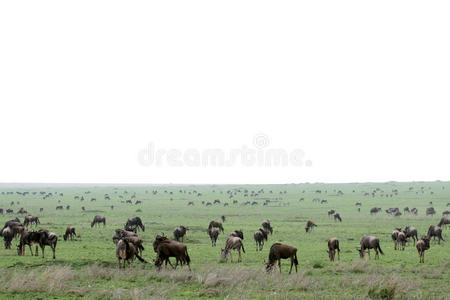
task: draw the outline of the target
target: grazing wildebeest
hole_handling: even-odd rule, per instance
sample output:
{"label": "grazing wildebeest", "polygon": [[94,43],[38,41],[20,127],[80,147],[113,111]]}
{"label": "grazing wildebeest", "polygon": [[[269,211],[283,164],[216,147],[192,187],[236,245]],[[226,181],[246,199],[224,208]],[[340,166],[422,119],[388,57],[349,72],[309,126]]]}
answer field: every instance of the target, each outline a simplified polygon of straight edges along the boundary
{"label": "grazing wildebeest", "polygon": [[418,213],[418,209],[416,208],[412,208],[411,211],[412,214],[417,215]]}
{"label": "grazing wildebeest", "polygon": [[423,236],[416,244],[416,248],[419,254],[419,263],[424,263],[424,252],[430,248],[430,238]]}
{"label": "grazing wildebeest", "polygon": [[432,215],[436,214],[436,213],[433,207],[430,207],[426,209],[426,213],[427,217],[428,215]]}
{"label": "grazing wildebeest", "polygon": [[397,236],[397,239],[396,244],[399,245],[400,245],[399,249],[399,251],[401,246],[401,248],[402,252],[403,251],[405,250],[406,240],[406,234],[404,232],[400,231]]}
{"label": "grazing wildebeest", "polygon": [[360,249],[357,248],[361,258],[364,258],[366,248],[370,259],[370,249],[374,249],[376,254],[375,255],[375,259],[379,258],[379,253],[384,254],[381,249],[379,243],[379,239],[373,236],[363,236],[360,243],[361,246]]}
{"label": "grazing wildebeest", "polygon": [[221,253],[222,257],[226,262],[228,258],[228,253],[230,256],[231,262],[233,262],[232,257],[232,250],[234,250],[238,251],[238,262],[242,262],[241,251],[240,251],[242,247],[243,253],[245,253],[245,251],[242,239],[239,237],[229,236],[226,241],[225,249],[221,249]]}
{"label": "grazing wildebeest", "polygon": [[448,210],[445,211],[441,214],[444,216],[446,216],[450,214],[450,211]]}
{"label": "grazing wildebeest", "polygon": [[223,224],[226,220],[226,218],[223,214],[221,217]]}
{"label": "grazing wildebeest", "polygon": [[444,227],[445,229],[450,223],[450,219],[449,219],[445,217],[441,218],[441,219],[437,226],[438,226],[442,228]]}
{"label": "grazing wildebeest", "polygon": [[133,231],[138,229],[139,227],[144,233],[145,229],[145,226],[144,226],[140,217],[135,217],[133,218],[129,218],[126,223],[125,225],[125,229],[127,230],[131,230]]}
{"label": "grazing wildebeest", "polygon": [[39,223],[40,224],[39,218],[35,216],[29,215],[27,216],[26,216],[23,223],[25,227],[29,227],[27,226],[32,225],[34,224],[36,227]]}
{"label": "grazing wildebeest", "polygon": [[193,201],[189,201],[187,205],[189,206],[193,206],[194,204],[194,202]]}
{"label": "grazing wildebeest", "polygon": [[337,221],[342,222],[342,220],[339,213],[336,213],[334,216],[334,221]]}
{"label": "grazing wildebeest", "polygon": [[97,223],[97,227],[100,223],[103,223],[104,227],[106,225],[106,221],[105,217],[104,217],[97,215],[96,215],[91,223],[91,228],[95,226]]}
{"label": "grazing wildebeest", "polygon": [[176,257],[176,264],[174,268],[175,270],[180,261],[181,268],[186,263],[191,272],[190,263],[190,258],[188,254],[186,245],[182,243],[168,239],[167,237],[157,235],[153,244],[154,251],[158,254],[155,263],[155,265],[159,270],[164,261],[172,266],[169,260],[170,257]]}
{"label": "grazing wildebeest", "polygon": [[330,217],[335,214],[335,210],[329,210],[328,213],[328,217]]}
{"label": "grazing wildebeest", "polygon": [[288,245],[279,243],[274,243],[270,249],[268,261],[266,264],[266,271],[269,272],[273,269],[274,264],[278,261],[278,265],[281,273],[281,259],[285,259],[290,258],[291,263],[290,268],[289,274],[291,274],[292,266],[295,265],[296,274],[298,272],[297,265],[298,267],[297,250],[298,249],[293,246]]}
{"label": "grazing wildebeest", "polygon": [[27,214],[28,213],[27,210],[26,210],[22,207],[16,212],[19,214]]}
{"label": "grazing wildebeest", "polygon": [[266,232],[271,234],[272,236],[273,232],[273,227],[272,229],[270,221],[271,220],[267,219],[263,221],[261,225]]}
{"label": "grazing wildebeest", "polygon": [[211,206],[213,204],[210,202],[206,202],[206,206]]}
{"label": "grazing wildebeest", "polygon": [[61,204],[60,206],[56,206],[56,210],[63,210],[63,206]]}
{"label": "grazing wildebeest", "polygon": [[404,213],[410,213],[409,207],[405,207],[404,209]]}
{"label": "grazing wildebeest", "polygon": [[70,205],[67,205],[66,208],[66,210],[70,210]]}
{"label": "grazing wildebeest", "polygon": [[397,240],[399,232],[401,232],[401,228],[395,228],[393,232],[391,234],[392,239],[394,242],[394,247],[395,245],[394,249],[397,250]]}
{"label": "grazing wildebeest", "polygon": [[119,240],[124,238],[127,237],[137,237],[137,235],[135,232],[123,230],[124,229],[116,229],[112,239],[113,239],[114,244],[117,244]]}
{"label": "grazing wildebeest", "polygon": [[238,237],[242,239],[243,241],[244,237],[243,232],[242,230],[236,230],[232,232],[231,232],[229,236],[236,237]]}
{"label": "grazing wildebeest", "polygon": [[380,211],[381,211],[381,208],[377,207],[373,207],[372,209],[371,207],[370,213],[371,215],[376,214]]}
{"label": "grazing wildebeest", "polygon": [[437,236],[438,238],[438,244],[440,244],[440,240],[445,241],[442,237],[442,231],[441,227],[432,225],[430,225],[427,235],[427,237],[431,239],[432,236],[434,241]]}
{"label": "grazing wildebeest", "polygon": [[208,228],[212,228],[213,227],[218,228],[223,234],[224,230],[224,229],[221,222],[215,221],[214,220],[210,222]]}
{"label": "grazing wildebeest", "polygon": [[313,221],[309,220],[308,221],[305,228],[306,232],[307,233],[311,232],[314,227],[318,227],[317,226]]}
{"label": "grazing wildebeest", "polygon": [[63,236],[64,241],[67,241],[68,238],[73,241],[73,237],[76,236],[75,229],[76,228],[72,226],[68,226],[66,229],[66,231],[64,235]]}
{"label": "grazing wildebeest", "polygon": [[333,237],[328,240],[328,248],[327,252],[329,255],[329,257],[330,261],[334,261],[336,251],[337,249],[338,255],[338,260],[340,260],[340,254],[339,241],[337,238]]}
{"label": "grazing wildebeest", "polygon": [[262,251],[264,245],[264,241],[267,241],[267,232],[263,229],[260,228],[259,230],[254,233],[254,237],[256,244],[256,251]]}
{"label": "grazing wildebeest", "polygon": [[1,235],[4,239],[5,249],[11,249],[12,241],[14,237],[14,235],[13,230],[9,227],[5,227],[0,233],[0,237]]}
{"label": "grazing wildebeest", "polygon": [[359,201],[358,200],[355,204],[355,206],[362,206],[362,203]]}
{"label": "grazing wildebeest", "polygon": [[217,199],[213,201],[213,204],[220,204],[221,203],[219,199]]}
{"label": "grazing wildebeest", "polygon": [[125,268],[125,262],[127,262],[130,267],[131,263],[134,259],[134,257],[137,257],[141,262],[146,263],[147,263],[138,253],[138,252],[134,244],[125,239],[120,239],[117,244],[116,247],[116,256],[118,259],[119,268],[121,268],[121,260],[123,260],[123,268]]}
{"label": "grazing wildebeest", "polygon": [[404,230],[402,231],[405,233],[407,240],[410,237],[412,237],[414,242],[415,242],[419,239],[418,238],[417,228],[410,226],[406,226]]}
{"label": "grazing wildebeest", "polygon": [[173,234],[176,241],[180,241],[180,238],[182,243],[184,240],[184,236],[186,235],[186,231],[189,229],[184,226],[177,226],[174,231]]}
{"label": "grazing wildebeest", "polygon": [[215,229],[217,228],[211,227],[213,228],[208,228],[208,230],[207,231],[209,236],[211,240],[212,246],[216,246],[216,242],[219,234],[219,230]]}
{"label": "grazing wildebeest", "polygon": [[6,213],[10,213],[8,214],[13,213],[13,210],[12,209],[8,209],[7,208]]}

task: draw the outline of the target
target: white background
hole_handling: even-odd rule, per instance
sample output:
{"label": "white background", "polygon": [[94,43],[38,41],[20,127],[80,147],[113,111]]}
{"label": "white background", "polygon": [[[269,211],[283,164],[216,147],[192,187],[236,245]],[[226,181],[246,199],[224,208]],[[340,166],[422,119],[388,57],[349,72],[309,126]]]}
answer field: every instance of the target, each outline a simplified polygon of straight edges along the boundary
{"label": "white background", "polygon": [[[278,1],[90,1],[0,1],[0,182],[239,183],[280,183],[325,181],[330,182],[407,180],[450,180],[449,104],[450,88],[450,1]],[[254,134],[265,133],[270,139],[269,147],[288,149],[301,148],[313,163],[312,167],[197,167],[141,166],[136,155],[151,142],[161,148],[194,149],[220,148],[226,150],[251,144]]]}

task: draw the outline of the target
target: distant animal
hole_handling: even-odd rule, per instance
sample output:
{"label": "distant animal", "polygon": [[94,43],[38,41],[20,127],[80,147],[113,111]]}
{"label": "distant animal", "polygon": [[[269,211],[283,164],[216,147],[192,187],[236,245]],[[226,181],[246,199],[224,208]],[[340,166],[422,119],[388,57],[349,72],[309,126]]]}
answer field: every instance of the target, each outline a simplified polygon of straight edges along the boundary
{"label": "distant animal", "polygon": [[272,270],[276,262],[278,262],[279,269],[281,274],[281,259],[285,259],[290,258],[290,268],[289,275],[292,271],[293,264],[295,267],[296,273],[298,272],[297,265],[298,267],[297,250],[294,246],[278,243],[274,243],[271,247],[269,253],[268,262],[266,262],[266,271],[269,272]]}
{"label": "distant animal", "polygon": [[219,235],[219,230],[213,227],[209,228],[208,228],[207,232],[211,240],[212,245],[213,247],[216,246],[216,242]]}
{"label": "distant animal", "polygon": [[101,223],[103,223],[104,227],[106,225],[106,221],[105,217],[97,215],[96,215],[91,223],[91,228],[95,226],[93,225],[97,225],[97,226]]}
{"label": "distant animal", "polygon": [[418,209],[416,208],[412,208],[411,211],[412,214],[417,215],[418,213]]}
{"label": "distant animal", "polygon": [[380,211],[381,211],[381,208],[377,207],[373,207],[372,209],[371,207],[370,213],[371,215],[376,214]]}
{"label": "distant animal", "polygon": [[340,260],[340,254],[339,241],[337,238],[333,237],[328,240],[328,248],[327,252],[329,255],[329,257],[330,261],[334,261],[336,250],[338,253],[338,260]]}
{"label": "distant animal", "polygon": [[271,220],[267,219],[263,221],[261,225],[266,232],[271,234],[272,236],[273,232],[273,227],[272,229],[270,221]]}
{"label": "distant animal", "polygon": [[450,214],[450,211],[448,210],[445,211],[441,214],[444,216],[446,216]]}
{"label": "distant animal", "polygon": [[76,236],[75,229],[76,228],[72,226],[68,226],[66,229],[66,231],[64,235],[63,236],[64,241],[67,241],[69,237],[71,241],[73,241],[73,237]]}
{"label": "distant animal", "polygon": [[426,216],[431,215],[437,214],[436,213],[436,212],[433,207],[430,207],[426,209]]}
{"label": "distant animal", "polygon": [[406,226],[404,230],[403,231],[405,234],[407,239],[411,237],[412,237],[414,242],[415,242],[419,239],[418,238],[417,228],[410,226]]}
{"label": "distant animal", "polygon": [[60,206],[56,206],[56,210],[63,210],[63,206],[61,204]]}
{"label": "distant animal", "polygon": [[238,262],[242,262],[241,251],[241,247],[244,254],[246,252],[245,251],[242,239],[239,237],[229,236],[226,241],[225,249],[221,249],[221,253],[222,257],[226,262],[228,259],[228,255],[230,256],[231,262],[233,262],[232,257],[232,250],[236,250],[238,253]]}
{"label": "distant animal", "polygon": [[416,248],[419,254],[419,263],[424,263],[424,252],[430,248],[430,238],[423,236],[416,244]]}
{"label": "distant animal", "polygon": [[256,251],[262,251],[264,245],[264,241],[267,241],[268,236],[266,231],[263,229],[259,228],[254,234],[254,238],[256,243]]}
{"label": "distant animal", "polygon": [[182,243],[184,240],[184,236],[186,235],[186,231],[189,229],[184,226],[177,226],[174,231],[173,233],[175,241],[180,241],[180,239]]}
{"label": "distant animal", "polygon": [[226,220],[226,218],[223,214],[221,217],[223,224]]}
{"label": "distant animal", "polygon": [[27,216],[26,216],[23,223],[25,227],[29,227],[27,226],[32,225],[34,224],[36,227],[39,223],[40,224],[39,218],[35,216],[29,215]]}
{"label": "distant animal", "polygon": [[358,200],[355,204],[355,206],[362,206],[362,203],[359,201]]}
{"label": "distant animal", "polygon": [[70,210],[70,205],[67,205],[66,208],[66,210]]}
{"label": "distant animal", "polygon": [[126,223],[125,225],[125,229],[128,230],[136,230],[140,228],[144,233],[145,231],[145,227],[140,217],[136,217],[132,218],[129,218]]}
{"label": "distant animal", "polygon": [[116,256],[118,260],[119,268],[122,268],[121,261],[123,261],[123,268],[125,268],[125,262],[127,262],[130,267],[131,263],[134,259],[134,257],[138,258],[141,262],[146,263],[148,263],[139,255],[137,250],[133,243],[130,242],[125,239],[120,239],[117,244],[116,247]]}
{"label": "distant animal", "polygon": [[328,213],[328,217],[330,217],[334,215],[335,214],[335,210],[329,210]]}
{"label": "distant animal", "polygon": [[43,212],[44,210],[44,208],[40,208],[40,212]]}
{"label": "distant animal", "polygon": [[318,227],[317,226],[313,221],[309,220],[308,221],[305,228],[306,232],[307,233],[311,232],[314,227]]}
{"label": "distant animal", "polygon": [[213,228],[211,227],[218,228],[223,234],[224,230],[223,226],[221,222],[215,221],[214,220],[210,222],[208,228]]}
{"label": "distant animal", "polygon": [[441,227],[442,228],[446,228],[448,224],[449,226],[450,222],[450,219],[449,219],[445,217],[441,218],[441,219],[437,226]]}
{"label": "distant animal", "polygon": [[190,206],[194,206],[194,202],[193,201],[189,201],[187,205]]}
{"label": "distant animal", "polygon": [[432,236],[434,241],[437,236],[438,239],[438,244],[440,244],[440,240],[445,241],[442,237],[442,231],[441,227],[432,225],[431,224],[428,230],[427,237],[431,239]]}
{"label": "distant animal", "polygon": [[340,214],[336,213],[334,216],[334,221],[337,221],[342,222],[342,220],[340,216]]}
{"label": "distant animal", "polygon": [[242,239],[242,240],[244,239],[244,235],[242,230],[236,230],[232,232],[231,232],[229,236],[236,237],[238,237]]}
{"label": "distant animal", "polygon": [[360,249],[357,249],[360,254],[360,258],[364,258],[366,248],[370,259],[370,249],[374,249],[376,254],[375,255],[375,259],[379,258],[379,253],[384,254],[381,249],[380,246],[379,239],[373,236],[363,236],[360,242]]}

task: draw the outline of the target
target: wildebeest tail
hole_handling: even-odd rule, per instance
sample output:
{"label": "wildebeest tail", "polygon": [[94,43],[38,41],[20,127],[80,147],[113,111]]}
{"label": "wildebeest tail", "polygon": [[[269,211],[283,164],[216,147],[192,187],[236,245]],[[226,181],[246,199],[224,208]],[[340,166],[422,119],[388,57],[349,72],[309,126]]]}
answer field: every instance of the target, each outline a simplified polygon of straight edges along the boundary
{"label": "wildebeest tail", "polygon": [[378,243],[377,248],[382,255],[384,255],[383,251],[381,249],[379,244]]}
{"label": "wildebeest tail", "polygon": [[187,250],[186,248],[185,253],[186,263],[189,264],[190,262],[191,261],[187,251]]}
{"label": "wildebeest tail", "polygon": [[139,254],[135,253],[135,255],[138,259],[139,260],[144,263],[147,263],[147,261],[142,258]]}
{"label": "wildebeest tail", "polygon": [[295,253],[294,256],[294,264],[296,265],[300,264],[298,262],[297,256],[297,253]]}
{"label": "wildebeest tail", "polygon": [[442,237],[442,232],[439,232],[438,236],[439,235],[438,237],[443,241],[445,241]]}

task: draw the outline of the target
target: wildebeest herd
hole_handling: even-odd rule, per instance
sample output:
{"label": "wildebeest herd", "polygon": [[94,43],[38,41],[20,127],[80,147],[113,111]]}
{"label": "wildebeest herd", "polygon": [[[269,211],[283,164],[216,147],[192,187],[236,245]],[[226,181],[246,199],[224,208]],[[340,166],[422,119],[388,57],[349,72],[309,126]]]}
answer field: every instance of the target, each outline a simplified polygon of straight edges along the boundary
{"label": "wildebeest herd", "polygon": [[[173,239],[162,233],[156,235],[152,242],[153,253],[144,255],[145,243],[139,232],[146,230],[145,222],[137,216],[126,219],[122,228],[115,229],[112,238],[119,267],[124,267],[136,259],[144,263],[152,261],[157,269],[169,265],[174,268],[186,266],[190,271],[192,262],[188,252],[189,241],[187,237],[193,228],[187,219],[185,224],[173,228]],[[4,240],[5,249],[11,249],[14,239],[18,240],[17,255],[24,256],[28,245],[31,256],[38,256],[40,247],[43,258],[45,246],[49,246],[55,260],[59,234],[46,229],[36,228],[42,224],[39,217],[27,214],[23,220],[16,218],[6,221],[0,233]],[[254,224],[254,229],[249,233],[253,238],[256,251],[261,252],[268,241],[273,240],[269,249],[265,265],[267,271],[272,271],[277,264],[281,273],[281,260],[290,259],[290,274],[294,266],[296,273],[299,262],[297,255],[301,258],[302,248],[293,246],[297,242],[283,243],[277,241],[278,237],[270,219],[265,219],[259,224]],[[444,211],[437,225],[430,225],[427,232],[419,236],[418,229],[410,225],[393,229],[392,233],[388,232],[394,244],[394,250],[405,251],[409,244],[415,245],[420,263],[424,263],[425,251],[431,248],[431,242],[435,240],[438,245],[444,240],[442,231],[449,225],[448,211]],[[244,199],[252,197],[252,201],[247,200],[240,203],[235,199],[237,191],[227,191],[230,202],[222,200],[198,201],[189,199],[185,205],[194,208],[202,203],[205,209],[210,207],[253,206],[268,207],[290,207],[289,201],[282,201],[282,196],[268,198],[262,196],[267,193],[262,189],[254,191],[240,192]],[[227,234],[223,247],[217,251],[223,262],[233,261],[233,255],[237,255],[237,262],[243,261],[243,254],[247,254],[244,242],[244,230],[236,229]],[[363,258],[367,255],[371,258],[370,250],[374,251],[376,259],[385,254],[382,249],[379,237],[369,233],[361,238],[355,254]],[[219,236],[225,234],[224,224],[230,216],[223,214],[217,220],[212,220],[204,226],[204,231],[211,241],[211,246],[216,247]],[[330,237],[322,243],[330,261],[340,260],[343,251],[339,238],[330,230]],[[413,216],[418,214],[418,209],[405,207],[401,211],[397,206],[384,209],[387,215],[397,218],[407,214]],[[90,221],[91,230],[100,230],[107,225],[106,216],[96,215]],[[312,220],[304,220],[306,236],[314,235],[321,225],[321,221],[316,223]],[[330,201],[323,198],[327,191],[315,190],[312,202],[318,205],[330,205]],[[64,241],[74,241],[77,237],[76,228],[69,224],[62,234]],[[333,220],[337,226],[348,219],[342,217],[342,211],[338,212],[334,209],[324,211]],[[120,200],[122,204],[143,205],[141,200],[130,201],[136,198],[136,194],[132,194],[129,200]],[[366,212],[368,217],[376,215],[384,210],[380,207],[375,206]],[[433,216],[438,212],[430,205],[423,213],[427,216]],[[56,205],[56,211],[66,211],[71,209],[70,205]],[[359,214],[364,206],[365,201],[357,201],[355,205]],[[334,197],[343,197],[344,193],[340,190],[332,192]],[[366,194],[369,198],[381,193],[378,189]],[[111,201],[115,197],[105,193],[104,201]],[[16,212],[21,215],[29,212],[22,207]],[[390,193],[386,193],[382,196],[390,197],[397,194],[394,190]],[[201,193],[189,191],[190,195],[201,197]],[[81,211],[86,212],[87,205],[85,201]],[[83,201],[84,197],[76,196],[76,200]],[[51,198],[48,193],[44,195],[46,199]],[[91,202],[97,202],[97,198],[91,198]],[[159,192],[154,190],[151,194],[155,195]],[[301,197],[299,201],[305,201],[305,197]],[[146,260],[145,256],[155,257]],[[170,261],[175,258],[175,265]],[[1,208],[0,215],[5,212]],[[121,195],[120,199],[126,199]],[[43,213],[42,207],[39,212]],[[12,204],[17,205],[18,201]]]}

